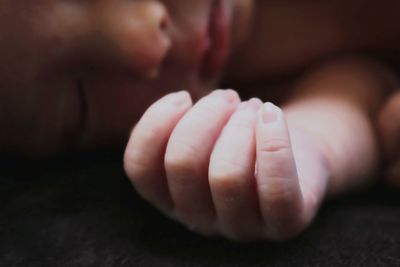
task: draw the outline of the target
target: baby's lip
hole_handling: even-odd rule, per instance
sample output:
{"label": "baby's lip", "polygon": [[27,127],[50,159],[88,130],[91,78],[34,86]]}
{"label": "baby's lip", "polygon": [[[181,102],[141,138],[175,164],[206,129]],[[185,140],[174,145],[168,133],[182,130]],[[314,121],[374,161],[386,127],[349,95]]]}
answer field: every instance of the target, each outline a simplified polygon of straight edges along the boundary
{"label": "baby's lip", "polygon": [[214,77],[219,75],[222,69],[224,64],[227,57],[229,45],[229,37],[230,27],[228,18],[226,10],[221,0],[214,0],[211,6],[207,32],[207,36],[209,45],[204,54],[203,60],[201,64],[200,73],[203,78],[207,80]]}

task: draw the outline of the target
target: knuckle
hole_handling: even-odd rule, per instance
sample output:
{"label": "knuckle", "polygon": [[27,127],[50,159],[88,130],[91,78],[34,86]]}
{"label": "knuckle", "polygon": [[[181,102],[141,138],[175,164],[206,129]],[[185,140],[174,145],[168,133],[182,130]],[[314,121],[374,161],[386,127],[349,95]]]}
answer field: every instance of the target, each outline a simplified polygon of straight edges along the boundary
{"label": "knuckle", "polygon": [[223,180],[228,179],[231,177],[241,177],[247,175],[247,167],[245,164],[235,161],[223,158],[220,158],[215,160],[217,163],[213,164],[213,165],[210,169],[210,176],[211,176],[216,180]]}
{"label": "knuckle", "polygon": [[165,156],[164,161],[167,172],[182,172],[182,170],[186,170],[190,168],[188,167],[191,163],[191,160],[181,154],[175,153],[167,153]]}
{"label": "knuckle", "polygon": [[275,181],[284,183],[287,181],[292,179],[297,176],[297,168],[296,164],[294,160],[294,156],[291,150],[290,143],[278,141],[273,143],[272,146],[267,145],[266,147],[261,148],[257,150],[257,154],[256,156],[258,176],[263,176],[263,180],[268,179],[268,181]]}
{"label": "knuckle", "polygon": [[249,130],[253,131],[254,127],[254,121],[252,117],[246,116],[247,117],[241,116],[243,117],[233,119],[228,125],[227,128],[229,128],[233,130]]}
{"label": "knuckle", "polygon": [[193,182],[199,182],[194,180],[197,176],[203,175],[204,171],[202,164],[198,158],[199,153],[191,146],[185,146],[183,149],[167,152],[164,159],[165,170],[169,181],[176,185],[189,186],[193,186]]}
{"label": "knuckle", "polygon": [[258,152],[264,153],[262,152],[270,153],[274,153],[278,152],[287,151],[291,149],[291,145],[289,141],[289,140],[282,139],[278,138],[273,138],[275,139],[267,139],[262,141],[258,147]]}
{"label": "knuckle", "polygon": [[199,158],[200,152],[197,148],[192,145],[188,144],[176,143],[172,149],[167,149],[167,153],[166,153],[164,158],[164,162],[167,172],[178,173],[187,173],[189,174],[197,169],[199,164]]}
{"label": "knuckle", "polygon": [[213,191],[222,196],[231,196],[235,194],[239,188],[243,187],[243,183],[244,178],[248,176],[248,174],[245,166],[234,162],[225,161],[221,161],[218,165],[218,167],[210,168],[209,177],[210,185]]}
{"label": "knuckle", "polygon": [[297,171],[297,166],[292,151],[288,149],[289,150],[279,150],[272,152],[258,151],[256,156],[257,168],[257,177],[259,177],[261,181],[267,181],[266,179],[275,181],[295,179],[298,176]]}
{"label": "knuckle", "polygon": [[179,173],[176,172],[174,173],[170,171],[167,171],[167,178],[169,182],[170,186],[174,187],[178,186],[179,189],[181,187],[186,188],[191,187],[195,181],[192,176],[191,176],[189,171],[186,171]]}
{"label": "knuckle", "polygon": [[272,207],[276,206],[279,208],[283,205],[293,203],[293,201],[297,200],[297,196],[298,195],[294,194],[295,190],[292,181],[285,178],[275,177],[274,178],[270,177],[268,183],[262,183],[258,185],[258,190],[260,193],[260,197],[262,201],[269,203]]}

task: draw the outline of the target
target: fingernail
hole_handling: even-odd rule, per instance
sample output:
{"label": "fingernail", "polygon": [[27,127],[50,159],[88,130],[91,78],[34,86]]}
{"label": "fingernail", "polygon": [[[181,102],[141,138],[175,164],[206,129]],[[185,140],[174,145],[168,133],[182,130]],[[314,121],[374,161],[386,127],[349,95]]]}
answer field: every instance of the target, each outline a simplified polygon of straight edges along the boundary
{"label": "fingernail", "polygon": [[262,114],[262,121],[267,124],[275,122],[278,120],[279,116],[278,112],[279,112],[278,108],[276,106],[269,102],[268,102],[263,105],[261,116]]}
{"label": "fingernail", "polygon": [[189,92],[184,91],[180,91],[178,92],[169,94],[166,98],[165,100],[174,105],[178,106],[182,105],[187,102],[190,97],[188,93]]}
{"label": "fingernail", "polygon": [[229,90],[215,90],[215,91],[211,93],[211,96],[221,97],[225,99],[227,102],[231,103],[236,102],[239,98],[237,93],[233,90],[227,89]]}

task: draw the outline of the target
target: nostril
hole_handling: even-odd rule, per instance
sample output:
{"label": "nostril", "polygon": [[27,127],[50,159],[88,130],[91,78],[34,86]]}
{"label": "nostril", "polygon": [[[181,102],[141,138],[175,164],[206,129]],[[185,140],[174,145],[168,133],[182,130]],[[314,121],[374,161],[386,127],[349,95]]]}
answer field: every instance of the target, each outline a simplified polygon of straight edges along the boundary
{"label": "nostril", "polygon": [[158,21],[158,25],[160,30],[164,32],[167,31],[168,28],[170,23],[170,18],[168,12],[163,4],[162,4],[158,2],[154,2],[153,6],[151,7],[149,11],[152,12],[155,20]]}
{"label": "nostril", "polygon": [[168,27],[169,21],[169,19],[167,15],[163,17],[160,22],[160,29],[164,32],[166,32]]}

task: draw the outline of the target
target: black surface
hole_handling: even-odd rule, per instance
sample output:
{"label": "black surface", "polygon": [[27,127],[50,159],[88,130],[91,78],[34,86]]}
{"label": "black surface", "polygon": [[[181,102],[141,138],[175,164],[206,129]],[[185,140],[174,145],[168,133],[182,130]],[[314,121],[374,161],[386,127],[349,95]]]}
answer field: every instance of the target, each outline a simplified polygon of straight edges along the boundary
{"label": "black surface", "polygon": [[374,189],[368,193],[355,195],[325,204],[314,223],[304,234],[295,240],[284,243],[257,242],[246,244],[237,244],[218,238],[204,238],[191,233],[176,223],[164,218],[156,211],[137,196],[123,173],[121,161],[118,157],[103,156],[95,159],[85,158],[75,159],[67,158],[50,161],[22,162],[2,158],[0,168],[0,266],[219,266],[400,266],[400,192],[392,192],[381,187]]}

